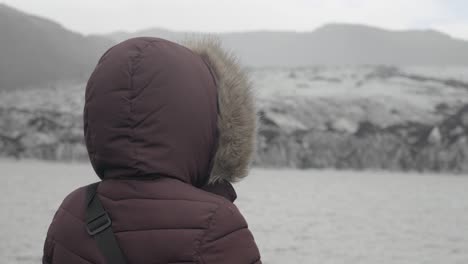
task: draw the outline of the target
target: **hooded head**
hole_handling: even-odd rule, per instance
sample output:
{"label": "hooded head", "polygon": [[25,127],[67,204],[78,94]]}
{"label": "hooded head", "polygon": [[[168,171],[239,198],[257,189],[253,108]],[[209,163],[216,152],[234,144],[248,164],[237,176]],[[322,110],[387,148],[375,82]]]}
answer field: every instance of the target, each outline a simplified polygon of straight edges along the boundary
{"label": "hooded head", "polygon": [[158,38],[135,38],[123,42],[109,49],[99,61],[87,84],[84,111],[84,128],[86,144],[93,168],[101,179],[137,177],[160,175],[176,178],[196,186],[225,181],[233,182],[247,175],[255,144],[256,124],[256,113],[251,86],[246,75],[236,62],[234,57],[222,50],[218,42],[210,40],[204,40],[187,43],[187,47]]}

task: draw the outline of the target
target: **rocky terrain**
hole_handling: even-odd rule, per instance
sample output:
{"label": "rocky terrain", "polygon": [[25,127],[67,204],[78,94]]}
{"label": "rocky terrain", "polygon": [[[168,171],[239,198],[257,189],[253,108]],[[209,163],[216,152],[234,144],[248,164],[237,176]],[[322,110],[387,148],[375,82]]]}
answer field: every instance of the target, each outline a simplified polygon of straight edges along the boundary
{"label": "rocky terrain", "polygon": [[434,171],[468,172],[468,104],[453,115],[437,123],[406,122],[385,127],[379,126],[369,121],[362,121],[355,123],[346,119],[339,119],[326,123],[326,127],[309,129],[296,125],[296,129],[290,129],[282,127],[267,113],[263,112],[263,124],[261,128],[259,148],[256,164],[264,166],[307,168],[371,169]]}
{"label": "rocky terrain", "polygon": [[362,67],[314,67],[289,70],[282,69],[259,71],[254,72],[256,83],[260,89],[262,125],[260,135],[259,149],[256,163],[265,166],[284,166],[302,168],[320,168],[365,169],[374,168],[395,170],[442,171],[468,172],[468,71],[463,68],[435,68],[425,67],[402,68],[383,66],[364,66]]}
{"label": "rocky terrain", "polygon": [[[468,172],[468,71],[464,68],[401,68],[382,66],[364,66],[360,67],[323,67],[251,69],[254,84],[257,90],[261,123],[255,165],[269,167],[370,169]],[[83,106],[84,84],[72,85],[55,85],[46,89],[6,91],[0,93],[0,157],[27,158],[68,161],[87,160],[87,153],[83,144],[81,111]]]}

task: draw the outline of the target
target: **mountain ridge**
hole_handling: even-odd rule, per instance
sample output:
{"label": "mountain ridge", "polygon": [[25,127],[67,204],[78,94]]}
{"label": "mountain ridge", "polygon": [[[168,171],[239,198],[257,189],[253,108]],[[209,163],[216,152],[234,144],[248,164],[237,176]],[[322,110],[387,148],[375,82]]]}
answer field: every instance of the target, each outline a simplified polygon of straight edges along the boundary
{"label": "mountain ridge", "polygon": [[247,67],[299,67],[315,65],[392,65],[403,66],[414,65],[437,66],[468,66],[468,41],[453,38],[446,34],[435,30],[388,30],[366,25],[337,23],[327,24],[312,31],[304,32],[282,31],[256,31],[219,33],[215,34],[195,32],[172,31],[162,28],[150,28],[134,32],[119,31],[103,35],[84,35],[70,30],[60,24],[49,19],[27,13],[0,3],[0,90],[33,87],[39,87],[57,82],[84,81],[88,78],[98,59],[105,50],[120,41],[137,36],[152,36],[177,41],[196,36],[218,35],[225,47],[234,52]]}
{"label": "mountain ridge", "polygon": [[[360,65],[364,64],[381,65],[434,65],[439,66],[456,65],[468,66],[468,41],[451,37],[445,33],[430,29],[418,30],[389,30],[367,25],[335,23],[329,23],[312,31],[304,32],[282,31],[265,31],[231,32],[217,34],[227,48],[238,54],[246,65],[257,67],[274,66],[285,66],[292,67],[314,65]],[[206,33],[194,32],[172,31],[160,28],[150,28],[132,33],[125,32],[111,33],[106,36],[116,41],[121,41],[128,38],[140,36],[152,36],[165,38],[175,41],[179,41],[194,35],[206,36],[212,34]]]}
{"label": "mountain ridge", "polygon": [[327,30],[331,28],[367,29],[377,31],[383,31],[389,33],[416,33],[414,34],[423,33],[429,33],[450,38],[454,40],[466,42],[468,43],[468,40],[460,38],[454,37],[444,32],[428,28],[426,29],[410,29],[398,30],[388,29],[376,26],[354,23],[349,23],[329,22],[313,30],[302,31],[286,30],[256,30],[242,31],[212,32],[192,31],[176,30],[160,27],[150,27],[134,31],[122,30],[118,30],[103,34],[90,34],[96,36],[106,36],[117,41],[121,41],[121,35],[128,36],[150,34],[156,32],[176,34],[189,34],[212,35],[225,35],[248,34],[269,34],[273,33],[278,34],[296,34],[300,35],[305,34],[310,34],[319,31]]}

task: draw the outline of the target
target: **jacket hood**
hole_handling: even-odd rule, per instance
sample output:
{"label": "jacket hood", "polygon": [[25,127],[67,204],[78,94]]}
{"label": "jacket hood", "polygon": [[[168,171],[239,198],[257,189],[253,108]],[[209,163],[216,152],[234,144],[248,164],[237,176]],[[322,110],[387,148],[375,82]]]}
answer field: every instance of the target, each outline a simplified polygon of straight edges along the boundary
{"label": "jacket hood", "polygon": [[84,113],[84,127],[85,139],[91,163],[98,176],[102,179],[140,177],[159,175],[176,178],[197,186],[224,181],[233,182],[247,175],[254,150],[257,118],[251,86],[247,77],[232,55],[222,50],[218,41],[205,39],[187,42],[187,47],[162,39],[145,37],[130,39],[110,48],[100,59],[88,82],[86,89]]}

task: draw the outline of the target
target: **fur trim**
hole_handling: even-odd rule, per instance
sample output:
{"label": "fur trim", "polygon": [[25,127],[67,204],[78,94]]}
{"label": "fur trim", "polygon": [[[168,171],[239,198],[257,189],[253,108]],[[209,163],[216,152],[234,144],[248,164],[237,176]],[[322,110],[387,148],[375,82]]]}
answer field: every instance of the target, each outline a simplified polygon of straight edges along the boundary
{"label": "fur trim", "polygon": [[235,182],[247,176],[253,155],[255,151],[257,128],[257,115],[252,85],[246,73],[239,64],[237,59],[233,54],[222,49],[219,40],[211,38],[205,38],[190,41],[184,44],[202,58],[210,69],[216,82],[218,93],[218,103],[219,107],[218,120],[218,144],[209,181],[211,184],[223,181]]}

